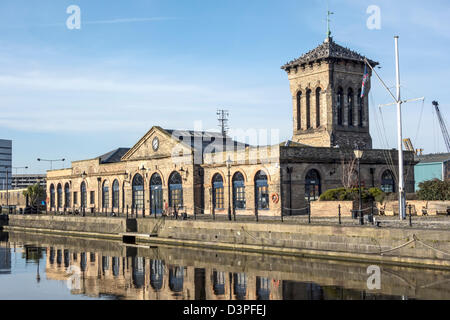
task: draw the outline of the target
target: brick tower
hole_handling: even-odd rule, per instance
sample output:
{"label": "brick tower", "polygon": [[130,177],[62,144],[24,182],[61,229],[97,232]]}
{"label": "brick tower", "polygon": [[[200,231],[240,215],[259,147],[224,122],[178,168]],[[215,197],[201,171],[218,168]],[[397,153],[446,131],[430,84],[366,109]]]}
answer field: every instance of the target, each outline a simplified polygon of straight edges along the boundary
{"label": "brick tower", "polygon": [[[369,105],[368,94],[370,90],[371,69],[367,68],[369,75],[368,81],[366,82],[364,98],[361,99],[361,89],[365,66],[363,56],[339,45],[329,35],[321,45],[297,59],[288,63],[281,68],[288,73],[293,101],[293,141],[315,147],[331,147],[372,149],[372,140],[369,130]],[[374,67],[379,64],[368,59],[369,63]]]}

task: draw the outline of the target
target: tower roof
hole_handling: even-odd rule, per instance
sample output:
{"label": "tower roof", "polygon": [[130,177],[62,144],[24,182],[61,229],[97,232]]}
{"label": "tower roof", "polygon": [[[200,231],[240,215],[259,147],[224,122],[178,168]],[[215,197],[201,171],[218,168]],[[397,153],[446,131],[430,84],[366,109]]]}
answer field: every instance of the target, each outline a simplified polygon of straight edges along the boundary
{"label": "tower roof", "polygon": [[[328,37],[323,43],[316,48],[298,58],[294,60],[289,62],[280,68],[285,70],[305,64],[321,60],[342,59],[351,61],[364,63],[365,57],[356,52],[342,46],[334,42],[332,37]],[[380,63],[367,59],[369,63],[374,67]]]}

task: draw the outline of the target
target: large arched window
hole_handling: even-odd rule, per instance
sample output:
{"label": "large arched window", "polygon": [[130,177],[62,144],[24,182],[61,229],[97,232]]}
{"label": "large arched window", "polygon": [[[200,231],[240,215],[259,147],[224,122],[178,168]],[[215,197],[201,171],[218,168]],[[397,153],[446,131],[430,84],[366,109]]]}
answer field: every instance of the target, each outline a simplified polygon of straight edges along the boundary
{"label": "large arched window", "polygon": [[86,271],[87,265],[87,256],[85,252],[82,252],[80,256],[80,267],[81,271]]}
{"label": "large arched window", "polygon": [[50,187],[50,207],[53,208],[55,207],[55,188],[53,184]]}
{"label": "large arched window", "polygon": [[225,294],[225,274],[224,272],[220,272],[214,271],[212,276],[213,278],[213,290],[215,295],[220,296]]}
{"label": "large arched window", "polygon": [[118,277],[120,272],[120,261],[118,257],[113,257],[112,260],[112,272],[114,277]]}
{"label": "large arched window", "polygon": [[70,187],[69,183],[66,183],[64,188],[65,200],[65,206],[66,208],[70,208],[71,204],[71,200]]}
{"label": "large arched window", "polygon": [[242,210],[246,209],[246,205],[245,186],[245,182],[243,174],[239,172],[236,172],[233,177],[233,207],[237,210]]}
{"label": "large arched window", "polygon": [[156,291],[160,291],[161,290],[163,286],[164,272],[164,262],[161,260],[151,260],[150,265],[150,284],[152,288]]}
{"label": "large arched window", "polygon": [[142,288],[145,284],[145,261],[143,257],[135,257],[132,261],[132,274],[133,284],[134,284],[136,288]]}
{"label": "large arched window", "polygon": [[57,189],[57,205],[58,209],[61,209],[63,206],[63,192],[61,184],[58,184]]}
{"label": "large arched window", "polygon": [[343,124],[343,111],[344,93],[344,92],[341,86],[338,90],[337,97],[337,121],[338,125],[342,126]]}
{"label": "large arched window", "polygon": [[363,111],[364,113],[363,106],[363,97],[361,97],[362,93],[361,89],[359,89],[358,94],[358,125],[359,127],[363,127]]}
{"label": "large arched window", "polygon": [[109,271],[110,266],[109,263],[110,263],[109,261],[109,257],[107,256],[102,256],[102,270],[103,274],[104,274]]}
{"label": "large arched window", "polygon": [[301,130],[302,129],[301,120],[301,105],[302,93],[300,90],[297,94],[297,130]]}
{"label": "large arched window", "polygon": [[308,89],[306,92],[306,128],[309,129],[311,128],[311,90]]}
{"label": "large arched window", "polygon": [[256,282],[257,300],[266,300],[264,301],[270,300],[270,281],[268,278],[258,277],[257,276]]}
{"label": "large arched window", "polygon": [[81,184],[80,190],[81,196],[81,208],[86,208],[87,206],[87,194],[86,183],[83,181]]}
{"label": "large arched window", "polygon": [[102,191],[102,208],[104,209],[108,209],[109,207],[109,183],[106,179],[103,184]]}
{"label": "large arched window", "polygon": [[387,193],[391,193],[395,192],[395,184],[394,175],[393,175],[391,170],[387,170],[383,173],[382,177],[382,181],[381,188],[383,192]]}
{"label": "large arched window", "polygon": [[150,194],[151,202],[151,213],[154,214],[162,214],[163,208],[163,198],[162,181],[161,177],[158,173],[154,173],[156,174],[153,174],[150,181],[150,185],[151,195]]}
{"label": "large arched window", "polygon": [[234,293],[237,301],[238,300],[245,300],[247,295],[247,284],[248,280],[247,279],[247,275],[244,273],[236,273],[238,274],[234,274]]}
{"label": "large arched window", "polygon": [[224,190],[223,179],[221,175],[219,174],[215,174],[213,178],[212,185],[213,183],[213,200],[214,208],[217,209],[224,209]]}
{"label": "large arched window", "polygon": [[183,206],[183,195],[182,180],[181,175],[177,172],[173,172],[170,177],[169,180],[169,206],[173,208],[177,208],[181,206]]}
{"label": "large arched window", "polygon": [[321,109],[320,105],[321,95],[321,88],[317,88],[316,91],[316,128],[319,128],[321,124]]}
{"label": "large arched window", "polygon": [[318,200],[320,196],[321,192],[321,180],[320,175],[318,171],[313,169],[308,172],[305,179],[305,198],[308,202]]}
{"label": "large arched window", "polygon": [[184,267],[171,267],[169,270],[169,287],[172,292],[176,293],[180,293],[183,291],[184,275]]}
{"label": "large arched window", "polygon": [[132,186],[132,207],[135,209],[143,209],[144,201],[144,183],[143,178],[140,174],[136,174],[133,179]]}
{"label": "large arched window", "polygon": [[348,125],[349,127],[353,127],[354,125],[354,121],[354,99],[353,90],[350,88],[348,91],[347,99],[348,109]]}
{"label": "large arched window", "polygon": [[119,207],[119,199],[120,189],[118,180],[114,180],[112,187],[112,206],[114,209],[118,209]]}
{"label": "large arched window", "polygon": [[260,171],[256,174],[255,179],[255,202],[257,206],[258,210],[265,210],[269,209],[269,201],[268,180],[267,176],[264,171]]}

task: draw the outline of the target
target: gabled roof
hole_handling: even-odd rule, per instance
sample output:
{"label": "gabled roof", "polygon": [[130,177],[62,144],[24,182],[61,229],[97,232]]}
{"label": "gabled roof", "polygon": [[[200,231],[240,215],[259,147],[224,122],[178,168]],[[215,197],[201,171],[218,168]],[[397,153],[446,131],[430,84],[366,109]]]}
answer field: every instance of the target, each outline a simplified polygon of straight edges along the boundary
{"label": "gabled roof", "polygon": [[116,149],[98,157],[100,159],[100,163],[102,164],[109,163],[115,163],[120,162],[122,157],[128,152],[129,148],[120,148]]}
{"label": "gabled roof", "polygon": [[[238,149],[244,149],[250,145],[232,140],[232,137],[222,135],[222,133],[218,132],[199,131],[179,130],[168,129],[164,129],[165,131],[176,139],[182,142],[188,146],[194,149],[198,149],[198,139],[202,139],[202,152],[205,152],[206,147],[212,143],[219,144],[223,146],[228,146],[233,145],[235,150]],[[211,151],[212,152],[216,151],[213,148]]]}
{"label": "gabled roof", "polygon": [[[338,59],[342,59],[351,61],[364,63],[365,57],[356,52],[344,47],[339,45],[333,41],[333,38],[329,37],[320,45],[316,48],[298,58],[294,60],[289,62],[280,68],[286,70],[290,68],[317,61],[321,60]],[[367,59],[369,63],[374,67],[380,63]]]}
{"label": "gabled roof", "polygon": [[428,163],[445,162],[450,161],[450,153],[444,153],[440,154],[432,154],[416,156],[416,161],[419,161],[419,163]]}

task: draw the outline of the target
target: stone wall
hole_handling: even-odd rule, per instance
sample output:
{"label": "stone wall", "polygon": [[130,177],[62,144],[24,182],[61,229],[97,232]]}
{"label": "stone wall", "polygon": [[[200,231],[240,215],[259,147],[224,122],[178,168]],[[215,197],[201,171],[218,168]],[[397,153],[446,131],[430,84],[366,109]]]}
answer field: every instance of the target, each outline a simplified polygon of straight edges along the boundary
{"label": "stone wall", "polygon": [[[409,207],[411,204],[411,214],[420,216],[424,215],[424,209],[428,215],[434,216],[439,215],[447,215],[447,208],[450,208],[450,201],[428,201],[412,200],[406,202],[406,210],[407,216],[409,213]],[[385,215],[390,216],[394,216],[399,214],[398,205],[398,201],[390,201],[383,204],[377,204],[378,208],[385,211]]]}
{"label": "stone wall", "polygon": [[311,203],[311,217],[338,217],[339,207],[341,207],[341,217],[352,217],[353,203],[352,201],[316,201]]}

